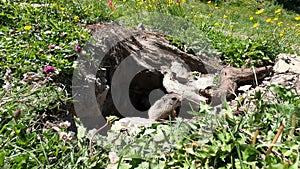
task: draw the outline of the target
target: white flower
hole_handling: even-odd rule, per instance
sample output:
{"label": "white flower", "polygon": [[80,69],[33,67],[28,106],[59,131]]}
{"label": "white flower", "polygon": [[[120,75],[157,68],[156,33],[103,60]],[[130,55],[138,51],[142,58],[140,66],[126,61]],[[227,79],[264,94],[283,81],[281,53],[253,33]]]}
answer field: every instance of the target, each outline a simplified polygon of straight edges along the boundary
{"label": "white flower", "polygon": [[118,156],[115,152],[109,152],[109,158],[111,163],[114,164],[118,162],[120,158]]}
{"label": "white flower", "polygon": [[72,140],[74,135],[74,133],[72,132],[69,133],[65,132],[59,132],[60,139],[64,141]]}
{"label": "white flower", "polygon": [[71,123],[68,121],[63,122],[59,123],[59,127],[62,128],[67,128],[71,126]]}
{"label": "white flower", "polygon": [[78,44],[78,40],[75,40],[75,41],[68,43],[71,45],[77,45]]}

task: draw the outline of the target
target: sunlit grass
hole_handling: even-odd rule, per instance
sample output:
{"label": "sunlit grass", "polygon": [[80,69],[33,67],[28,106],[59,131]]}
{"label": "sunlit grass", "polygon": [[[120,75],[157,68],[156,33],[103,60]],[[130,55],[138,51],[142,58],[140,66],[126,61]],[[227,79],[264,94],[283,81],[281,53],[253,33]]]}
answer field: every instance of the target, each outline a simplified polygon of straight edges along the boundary
{"label": "sunlit grass", "polygon": [[[250,65],[258,66],[262,66],[267,64],[271,64],[275,57],[279,53],[300,53],[299,46],[300,42],[299,25],[299,15],[287,10],[271,1],[267,1],[263,3],[259,3],[255,1],[251,1],[236,3],[230,1],[226,3],[217,3],[210,1],[204,3],[197,1],[174,1],[170,0],[166,1],[149,1],[116,1],[116,9],[113,14],[113,17],[116,18],[146,11],[149,12],[158,12],[165,13],[181,17],[197,26],[208,37],[214,41],[214,46],[221,54],[224,58],[225,63],[240,67],[246,63],[246,60],[252,60]],[[245,58],[239,61],[235,59],[230,58],[232,54],[231,49],[218,44],[224,44],[231,40],[232,46],[236,46],[236,49],[241,48],[245,48],[233,43],[240,43],[241,39],[247,46],[262,46],[254,49],[245,50],[245,52],[239,51],[235,51]],[[251,50],[259,50],[258,48],[264,48],[254,57],[252,56],[253,52],[249,55],[247,52]],[[270,46],[275,46],[272,50]],[[227,38],[218,38],[222,36]]]}
{"label": "sunlit grass", "polygon": [[[7,168],[76,168],[80,167],[91,168],[100,168],[106,166],[108,162],[108,152],[96,145],[97,150],[95,158],[89,155],[87,144],[89,137],[86,133],[79,133],[78,140],[65,141],[59,137],[59,133],[71,133],[64,128],[57,131],[50,127],[45,127],[46,119],[55,118],[47,113],[60,114],[59,109],[61,105],[71,100],[70,85],[70,78],[75,67],[74,62],[79,51],[91,35],[86,25],[100,22],[113,21],[121,17],[143,12],[156,12],[174,15],[194,24],[205,36],[211,40],[212,46],[218,50],[224,63],[239,67],[261,66],[272,64],[277,54],[281,52],[300,53],[300,15],[287,10],[271,1],[259,3],[253,0],[249,1],[228,1],[221,3],[215,3],[215,1],[177,0],[70,0],[63,1],[37,0],[34,2],[1,0],[0,5],[0,88],[0,167]],[[265,109],[264,115],[271,127],[260,123],[262,128],[266,127],[271,134],[275,132],[278,126],[273,116],[274,107],[280,107],[281,114],[287,110],[298,110],[298,97],[293,96],[294,101],[287,106],[278,103],[271,104],[258,100],[260,104],[256,111],[261,110],[263,105]],[[176,164],[189,163],[195,156],[182,157],[190,154],[181,154],[192,149],[184,144],[168,156],[169,165]],[[206,145],[210,152],[203,159],[207,160],[220,159],[213,151],[227,152],[219,141],[209,140],[215,147]],[[299,145],[296,138],[282,148],[286,155],[295,162],[297,158],[297,152],[288,146]],[[174,44],[181,45],[181,41],[187,40],[178,35],[170,38]],[[219,136],[216,140],[231,134],[220,126],[224,134],[216,132]],[[286,101],[292,97],[286,95],[287,91],[280,89],[280,93]],[[271,162],[281,163],[281,158],[271,156]],[[142,159],[150,163],[156,159]],[[233,136],[229,140],[233,140],[241,137]],[[248,144],[244,138],[241,145]],[[250,122],[253,116],[246,116]],[[238,122],[241,117],[233,117]],[[240,124],[235,123],[230,126],[235,127]],[[193,40],[184,44],[192,44]],[[34,80],[27,77],[35,76]],[[233,152],[231,157],[236,157]],[[288,125],[287,121],[282,121]],[[195,134],[195,138],[199,135]],[[232,145],[228,144],[228,148]]]}

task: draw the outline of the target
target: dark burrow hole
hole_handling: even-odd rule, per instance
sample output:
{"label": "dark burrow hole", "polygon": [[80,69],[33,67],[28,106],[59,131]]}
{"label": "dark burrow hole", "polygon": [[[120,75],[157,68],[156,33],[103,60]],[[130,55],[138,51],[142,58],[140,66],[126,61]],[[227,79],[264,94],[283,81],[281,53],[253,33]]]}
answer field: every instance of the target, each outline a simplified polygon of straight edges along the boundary
{"label": "dark burrow hole", "polygon": [[[131,103],[137,110],[142,111],[147,111],[151,106],[151,104],[149,100],[149,96],[152,91],[156,89],[160,90],[163,93],[167,93],[165,88],[163,86],[162,81],[164,76],[159,71],[155,70],[152,71],[148,70],[144,70],[140,72],[132,79],[132,80],[129,87],[129,96]],[[160,99],[158,98],[154,98],[154,100]]]}

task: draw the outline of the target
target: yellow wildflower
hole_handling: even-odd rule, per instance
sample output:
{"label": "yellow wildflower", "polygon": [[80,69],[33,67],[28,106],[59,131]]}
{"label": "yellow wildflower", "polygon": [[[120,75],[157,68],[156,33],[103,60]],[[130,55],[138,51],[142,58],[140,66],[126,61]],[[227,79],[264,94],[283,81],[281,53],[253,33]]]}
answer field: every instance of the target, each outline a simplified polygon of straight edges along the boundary
{"label": "yellow wildflower", "polygon": [[283,22],[279,22],[277,23],[278,27],[281,27],[283,24]]}
{"label": "yellow wildflower", "polygon": [[267,21],[265,22],[269,23],[273,20],[270,18],[269,18],[265,20]]}
{"label": "yellow wildflower", "polygon": [[66,9],[63,7],[61,7],[60,10],[63,11]]}
{"label": "yellow wildflower", "polygon": [[182,3],[185,3],[187,1],[185,0],[181,0]]}
{"label": "yellow wildflower", "polygon": [[280,8],[276,10],[275,13],[276,14],[280,14],[282,10],[281,8]]}
{"label": "yellow wildflower", "polygon": [[33,27],[31,26],[24,26],[25,31],[26,30],[29,30]]}
{"label": "yellow wildflower", "polygon": [[300,20],[300,15],[296,17],[295,16],[295,20],[298,20],[296,21]]}
{"label": "yellow wildflower", "polygon": [[219,9],[219,7],[217,6],[213,7],[216,9]]}
{"label": "yellow wildflower", "polygon": [[223,27],[226,25],[223,23],[220,25]]}
{"label": "yellow wildflower", "polygon": [[254,23],[253,26],[253,28],[255,28],[259,26],[259,24],[258,23]]}
{"label": "yellow wildflower", "polygon": [[223,15],[224,20],[225,19],[229,17],[227,15]]}
{"label": "yellow wildflower", "polygon": [[278,21],[278,18],[277,17],[272,19],[275,21]]}
{"label": "yellow wildflower", "polygon": [[255,18],[251,16],[249,19],[251,21]]}
{"label": "yellow wildflower", "polygon": [[124,4],[126,1],[127,0],[123,0]]}
{"label": "yellow wildflower", "polygon": [[213,25],[217,26],[221,25],[217,22]]}
{"label": "yellow wildflower", "polygon": [[284,31],[280,32],[279,36],[281,37],[284,36]]}
{"label": "yellow wildflower", "polygon": [[261,10],[256,11],[257,16],[258,15],[263,13],[264,9],[259,9]]}
{"label": "yellow wildflower", "polygon": [[194,8],[196,7],[193,5],[191,5],[192,10]]}
{"label": "yellow wildflower", "polygon": [[76,15],[74,18],[75,21],[79,21],[79,17]]}
{"label": "yellow wildflower", "polygon": [[211,4],[211,1],[207,1],[208,4]]}

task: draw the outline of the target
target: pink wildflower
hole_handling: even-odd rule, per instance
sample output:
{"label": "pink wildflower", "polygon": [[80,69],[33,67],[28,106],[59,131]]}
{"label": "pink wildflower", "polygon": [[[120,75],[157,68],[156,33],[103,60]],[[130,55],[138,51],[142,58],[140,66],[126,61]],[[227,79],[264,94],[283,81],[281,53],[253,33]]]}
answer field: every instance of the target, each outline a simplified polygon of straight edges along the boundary
{"label": "pink wildflower", "polygon": [[75,49],[78,53],[81,49],[81,47],[80,46],[76,46]]}
{"label": "pink wildflower", "polygon": [[111,0],[107,0],[108,3],[112,10],[115,10],[115,6],[114,6],[112,1]]}
{"label": "pink wildflower", "polygon": [[51,73],[49,72],[53,73],[55,69],[54,68],[53,66],[46,66],[44,69],[45,74],[46,73]]}
{"label": "pink wildflower", "polygon": [[51,49],[54,49],[56,46],[52,44],[52,45],[47,46]]}

